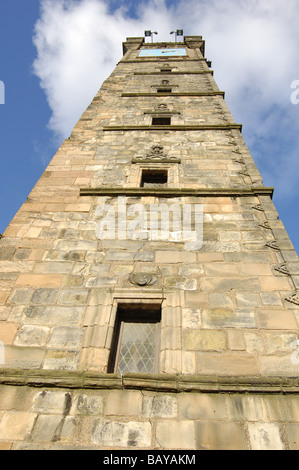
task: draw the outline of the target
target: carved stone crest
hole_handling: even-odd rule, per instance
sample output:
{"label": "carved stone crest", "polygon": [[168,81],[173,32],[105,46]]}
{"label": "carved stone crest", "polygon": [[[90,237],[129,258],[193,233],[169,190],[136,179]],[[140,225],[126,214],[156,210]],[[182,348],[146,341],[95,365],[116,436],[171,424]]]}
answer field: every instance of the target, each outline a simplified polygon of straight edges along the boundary
{"label": "carved stone crest", "polygon": [[142,273],[132,273],[129,278],[129,282],[134,285],[142,287],[152,285],[156,283],[157,282],[157,278],[153,275],[154,274],[141,272]]}
{"label": "carved stone crest", "polygon": [[133,163],[156,163],[154,162],[161,163],[180,163],[180,159],[176,157],[172,157],[165,154],[164,151],[164,147],[159,145],[153,145],[149,153],[144,156],[136,157],[133,159]]}
{"label": "carved stone crest", "polygon": [[164,103],[162,103],[158,105],[156,109],[160,111],[169,111],[168,105]]}

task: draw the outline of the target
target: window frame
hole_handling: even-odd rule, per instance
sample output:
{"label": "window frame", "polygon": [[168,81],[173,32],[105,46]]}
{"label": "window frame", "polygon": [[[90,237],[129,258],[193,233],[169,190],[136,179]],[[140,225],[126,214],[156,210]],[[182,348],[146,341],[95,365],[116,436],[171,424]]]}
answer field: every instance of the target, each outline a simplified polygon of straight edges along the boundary
{"label": "window frame", "polygon": [[146,174],[155,174],[155,172],[157,176],[158,174],[162,175],[167,178],[165,182],[157,182],[148,183],[154,186],[160,187],[162,185],[165,187],[167,187],[169,179],[168,169],[162,169],[142,168],[141,170],[141,174],[140,187],[143,188],[149,187],[145,185],[146,181],[144,181],[144,176],[146,176]]}
{"label": "window frame", "polygon": [[[159,373],[160,367],[161,330],[162,314],[161,302],[155,302],[151,304],[141,302],[139,303],[134,302],[132,303],[119,303],[117,307],[116,316],[114,326],[114,331],[111,346],[108,367],[108,373],[118,373],[120,355],[122,344],[122,338],[124,326],[125,323],[134,323],[138,324],[145,323],[151,323],[156,325],[155,329],[154,362],[153,372],[141,372],[143,373],[154,374]],[[141,316],[137,317],[136,311],[141,312]],[[127,371],[128,373],[132,373],[132,371]]]}

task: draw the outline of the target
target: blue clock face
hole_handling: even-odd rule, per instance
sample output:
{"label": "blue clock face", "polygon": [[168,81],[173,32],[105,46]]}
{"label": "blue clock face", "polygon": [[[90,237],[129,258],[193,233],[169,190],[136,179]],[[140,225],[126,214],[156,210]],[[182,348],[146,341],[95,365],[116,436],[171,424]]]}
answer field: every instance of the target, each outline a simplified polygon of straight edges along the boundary
{"label": "blue clock face", "polygon": [[140,51],[139,56],[140,57],[163,57],[182,56],[187,56],[187,52],[185,48],[176,48],[172,49],[161,48],[157,49],[144,49]]}

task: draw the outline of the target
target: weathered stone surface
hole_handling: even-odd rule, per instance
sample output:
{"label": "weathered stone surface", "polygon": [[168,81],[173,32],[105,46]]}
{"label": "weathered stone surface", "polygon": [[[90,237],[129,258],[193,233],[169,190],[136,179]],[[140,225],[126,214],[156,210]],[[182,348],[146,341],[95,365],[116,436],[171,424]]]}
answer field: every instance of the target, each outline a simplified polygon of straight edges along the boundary
{"label": "weathered stone surface", "polygon": [[216,451],[227,450],[247,450],[246,437],[244,429],[239,424],[235,423],[211,422],[206,423],[197,423],[196,428],[196,441],[197,443],[196,448],[199,450],[212,450]]}
{"label": "weathered stone surface", "polygon": [[260,450],[264,451],[279,450],[285,450],[285,446],[282,439],[282,432],[281,428],[279,424],[270,423],[248,423],[248,429],[250,440],[252,450]]}
{"label": "weathered stone surface", "polygon": [[151,424],[148,422],[120,422],[104,420],[97,420],[94,426],[92,434],[92,439],[93,443],[105,447],[128,448],[148,448],[151,444]]}
{"label": "weathered stone surface", "polygon": [[172,422],[172,426],[169,426],[169,420],[162,420],[157,423],[156,436],[156,445],[163,449],[171,450],[172,449],[178,449],[195,450],[195,437],[194,422],[185,420],[179,421]]}

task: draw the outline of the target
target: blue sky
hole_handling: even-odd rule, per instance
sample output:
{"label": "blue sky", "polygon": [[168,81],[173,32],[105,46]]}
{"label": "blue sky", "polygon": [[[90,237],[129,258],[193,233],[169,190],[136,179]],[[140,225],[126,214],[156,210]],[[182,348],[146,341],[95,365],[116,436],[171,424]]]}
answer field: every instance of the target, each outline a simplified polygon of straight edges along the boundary
{"label": "blue sky", "polygon": [[245,0],[134,0],[129,1],[119,0],[0,0],[0,79],[5,85],[5,104],[0,104],[0,234],[5,229],[34,186],[61,143],[67,137],[80,116],[122,55],[122,41],[129,36],[142,36],[145,28],[159,31],[158,41],[170,39],[169,32],[176,28],[183,28],[186,35],[202,35],[206,41],[206,56],[212,61],[217,83],[226,93],[226,100],[237,122],[243,124],[243,136],[262,175],[265,185],[275,187],[274,202],[293,243],[299,254],[299,104],[291,103],[291,83],[299,78],[299,0],[257,0],[249,2]]}

